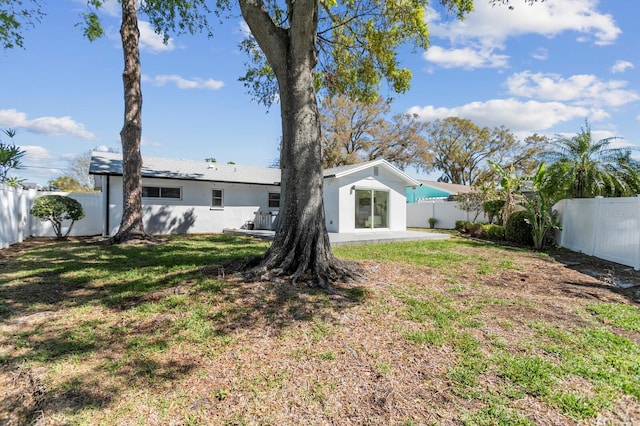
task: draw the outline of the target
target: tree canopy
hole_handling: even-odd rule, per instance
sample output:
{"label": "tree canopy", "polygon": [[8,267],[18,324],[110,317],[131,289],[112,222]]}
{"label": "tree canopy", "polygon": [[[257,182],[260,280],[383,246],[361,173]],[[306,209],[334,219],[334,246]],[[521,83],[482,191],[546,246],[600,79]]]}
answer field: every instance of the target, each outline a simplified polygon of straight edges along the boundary
{"label": "tree canopy", "polygon": [[390,117],[391,101],[380,98],[371,103],[353,101],[342,94],[324,98],[320,104],[323,167],[327,168],[383,158],[401,169],[411,166],[425,170],[429,169],[432,159],[427,147],[426,139],[423,135],[425,124],[417,120],[415,116],[407,114],[395,114]]}
{"label": "tree canopy", "polygon": [[610,137],[597,141],[593,140],[590,125],[586,120],[584,126],[576,135],[571,137],[557,136],[554,141],[554,149],[545,151],[543,157],[549,164],[547,172],[548,178],[554,182],[554,186],[564,197],[573,198],[589,198],[597,196],[630,196],[640,193],[640,164],[635,160],[631,158],[631,150],[627,148],[615,148],[610,145],[617,137]]}
{"label": "tree canopy", "polygon": [[428,146],[434,156],[433,168],[442,172],[442,180],[451,183],[469,185],[477,185],[493,178],[494,171],[487,160],[491,160],[505,168],[511,168],[526,175],[532,173],[536,163],[537,156],[543,151],[547,142],[546,138],[536,135],[531,136],[523,142],[519,141],[508,129],[503,126],[493,128],[479,127],[472,120],[456,117],[450,117],[436,120],[428,124]]}
{"label": "tree canopy", "polygon": [[23,48],[23,31],[39,22],[43,15],[40,6],[39,0],[0,0],[0,43],[5,50],[11,49],[15,47]]}

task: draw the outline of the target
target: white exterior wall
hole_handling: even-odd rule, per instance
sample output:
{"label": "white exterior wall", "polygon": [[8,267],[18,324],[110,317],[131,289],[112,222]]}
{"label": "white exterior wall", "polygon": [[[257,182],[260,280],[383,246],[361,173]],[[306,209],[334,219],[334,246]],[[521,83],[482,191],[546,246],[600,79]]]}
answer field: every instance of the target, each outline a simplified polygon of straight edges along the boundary
{"label": "white exterior wall", "polygon": [[406,197],[405,193],[406,183],[382,167],[379,167],[379,176],[373,176],[374,168],[373,167],[338,178],[325,179],[324,186],[324,192],[325,214],[328,232],[355,232],[363,230],[355,228],[355,192],[350,188],[354,187],[358,190],[380,190],[389,192],[389,228],[383,229],[402,231],[406,230]]}
{"label": "white exterior wall", "polygon": [[[248,221],[255,221],[257,211],[277,213],[278,209],[268,209],[268,193],[273,192],[280,192],[280,186],[256,185],[148,178],[143,178],[143,186],[182,187],[182,200],[143,198],[143,216],[145,231],[152,234],[160,234],[220,233],[224,228],[240,228]],[[110,176],[109,213],[109,235],[115,235],[121,222],[122,204],[122,176]],[[224,208],[211,208],[211,193],[212,189],[222,189]]]}
{"label": "white exterior wall", "polygon": [[341,221],[341,214],[339,202],[340,192],[340,183],[338,179],[332,178],[324,179],[323,188],[323,200],[325,212],[325,220],[328,233],[329,232],[339,232]]}

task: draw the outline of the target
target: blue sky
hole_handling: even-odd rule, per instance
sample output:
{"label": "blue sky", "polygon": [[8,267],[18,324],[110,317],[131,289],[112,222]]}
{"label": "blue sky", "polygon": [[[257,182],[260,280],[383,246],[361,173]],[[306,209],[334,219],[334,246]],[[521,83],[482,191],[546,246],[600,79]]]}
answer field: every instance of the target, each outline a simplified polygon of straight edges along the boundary
{"label": "blue sky", "polygon": [[[476,10],[461,22],[430,8],[427,12],[432,44],[426,52],[403,49],[401,59],[414,75],[410,92],[396,96],[382,86],[381,95],[394,97],[393,112],[412,112],[427,121],[454,116],[468,118],[482,126],[505,126],[521,138],[535,133],[575,135],[588,118],[595,138],[618,136],[616,146],[640,146],[640,28],[637,24],[640,7],[638,0],[550,0],[527,7],[521,0],[511,0],[515,8],[491,7],[488,0],[476,0]],[[69,159],[92,149],[108,147],[120,149],[119,133],[123,123],[122,52],[119,36],[119,6],[114,0],[107,0],[101,14],[108,36],[90,44],[76,25],[86,6],[85,0],[54,0],[42,5],[46,14],[41,23],[25,32],[24,48],[2,52],[0,71],[0,128],[16,129],[15,143],[25,149],[24,169],[9,174],[40,184],[63,174]],[[246,29],[238,12],[214,28],[214,38],[203,35],[174,37],[165,45],[140,16],[143,84],[143,155],[200,160],[209,157],[254,166],[269,166],[278,155],[280,116],[277,104],[268,113],[264,107],[253,102],[238,79],[243,73],[246,57],[236,48]]]}

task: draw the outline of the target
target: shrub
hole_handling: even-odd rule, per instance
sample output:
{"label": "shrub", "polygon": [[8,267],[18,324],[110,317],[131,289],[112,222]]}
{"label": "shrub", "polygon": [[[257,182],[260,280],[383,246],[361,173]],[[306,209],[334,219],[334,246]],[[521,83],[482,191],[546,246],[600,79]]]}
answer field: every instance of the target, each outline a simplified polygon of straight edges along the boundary
{"label": "shrub", "polygon": [[[85,215],[81,204],[76,200],[66,196],[56,195],[45,195],[35,199],[34,204],[31,210],[32,215],[42,220],[51,222],[58,240],[62,240],[68,236],[76,220],[82,219]],[[62,222],[65,220],[70,220],[72,221],[64,235],[62,233]]]}
{"label": "shrub", "polygon": [[517,211],[510,215],[505,226],[505,238],[507,241],[522,245],[533,246],[532,226],[527,221],[526,216],[526,212],[522,211]]}
{"label": "shrub", "polygon": [[505,204],[505,201],[501,199],[495,199],[493,200],[487,200],[483,202],[483,209],[488,218],[489,223],[493,223],[494,218],[497,219],[497,223],[501,223],[502,219],[501,214],[503,208]]}
{"label": "shrub", "polygon": [[434,228],[437,221],[438,220],[432,217],[428,219],[428,222],[431,229],[433,229]]}
{"label": "shrub", "polygon": [[482,237],[489,240],[497,241],[501,241],[505,240],[505,228],[504,226],[489,224],[484,224],[482,227]]}
{"label": "shrub", "polygon": [[469,233],[473,224],[473,222],[460,220],[455,222],[456,231],[457,230],[461,233]]}
{"label": "shrub", "polygon": [[483,230],[483,224],[475,222],[468,222],[467,229],[468,233],[473,237],[478,238],[482,238]]}

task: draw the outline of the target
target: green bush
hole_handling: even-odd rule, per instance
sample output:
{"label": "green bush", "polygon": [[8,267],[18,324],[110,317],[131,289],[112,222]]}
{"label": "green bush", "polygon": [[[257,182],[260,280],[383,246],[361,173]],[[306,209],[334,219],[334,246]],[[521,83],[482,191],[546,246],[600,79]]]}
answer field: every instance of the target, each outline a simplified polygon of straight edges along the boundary
{"label": "green bush", "polygon": [[467,232],[473,237],[478,238],[482,238],[483,230],[483,224],[475,222],[468,222],[467,228]]}
{"label": "green bush", "polygon": [[522,245],[533,246],[533,232],[532,227],[526,220],[526,213],[523,211],[517,211],[510,215],[505,226],[505,239],[510,242]]}
{"label": "green bush", "polygon": [[[34,216],[42,220],[51,222],[58,239],[63,239],[68,236],[75,221],[82,219],[85,215],[81,204],[76,200],[67,196],[55,195],[45,195],[35,199],[34,204],[30,212]],[[62,222],[65,220],[70,220],[72,221],[64,235],[62,233]]]}
{"label": "green bush", "polygon": [[505,228],[504,226],[489,224],[484,224],[482,227],[482,238],[494,241],[501,241],[505,240]]}
{"label": "green bush", "polygon": [[497,219],[497,223],[501,223],[502,219],[502,210],[505,204],[505,200],[499,199],[492,200],[487,200],[483,202],[483,209],[488,218],[489,223],[493,223],[494,219]]}
{"label": "green bush", "polygon": [[460,220],[455,222],[456,231],[457,230],[461,233],[470,233],[472,228],[475,222],[465,221]]}

